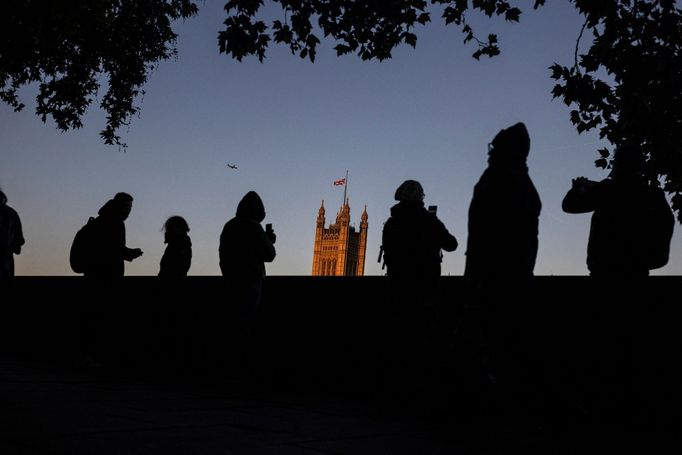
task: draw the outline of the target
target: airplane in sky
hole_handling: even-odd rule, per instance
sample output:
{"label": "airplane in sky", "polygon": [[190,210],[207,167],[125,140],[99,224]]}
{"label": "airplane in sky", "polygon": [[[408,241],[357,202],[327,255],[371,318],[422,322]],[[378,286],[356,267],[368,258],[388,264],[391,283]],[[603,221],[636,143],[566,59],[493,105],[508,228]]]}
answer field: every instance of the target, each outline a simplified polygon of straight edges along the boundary
{"label": "airplane in sky", "polygon": [[233,164],[228,164],[230,163],[226,164],[227,167],[233,169],[238,169],[237,165]]}

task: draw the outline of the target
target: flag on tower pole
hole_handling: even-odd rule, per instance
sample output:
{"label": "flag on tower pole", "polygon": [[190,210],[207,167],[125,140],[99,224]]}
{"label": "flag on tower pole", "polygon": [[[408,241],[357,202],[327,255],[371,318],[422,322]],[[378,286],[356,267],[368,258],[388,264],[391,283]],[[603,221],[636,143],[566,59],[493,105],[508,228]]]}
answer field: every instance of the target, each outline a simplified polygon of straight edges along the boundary
{"label": "flag on tower pole", "polygon": [[348,174],[348,170],[346,171],[346,175],[344,178],[337,180],[334,181],[334,185],[337,186],[344,186],[344,191],[342,207],[345,206],[345,205],[347,201],[346,196],[347,198],[347,190]]}

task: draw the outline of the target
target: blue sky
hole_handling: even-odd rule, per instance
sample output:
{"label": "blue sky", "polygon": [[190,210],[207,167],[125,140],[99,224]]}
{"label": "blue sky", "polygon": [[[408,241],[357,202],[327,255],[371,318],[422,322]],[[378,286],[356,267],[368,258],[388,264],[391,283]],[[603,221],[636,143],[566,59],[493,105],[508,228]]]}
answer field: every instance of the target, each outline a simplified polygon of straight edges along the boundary
{"label": "blue sky", "polygon": [[[159,65],[146,85],[141,114],[122,135],[128,146],[126,153],[101,143],[98,133],[104,126],[104,116],[95,105],[87,113],[82,130],[62,133],[33,115],[35,86],[21,91],[27,108],[19,114],[0,104],[0,185],[22,218],[27,244],[15,263],[18,275],[69,275],[68,250],[76,230],[119,190],[131,193],[136,198],[127,226],[128,246],[142,248],[145,256],[125,266],[128,275],[156,275],[164,247],[161,227],[167,216],[184,215],[190,226],[194,257],[190,275],[218,275],[218,240],[223,224],[234,215],[237,203],[248,190],[256,190],[264,200],[268,217],[278,236],[278,257],[267,269],[271,275],[310,275],[315,222],[323,198],[331,222],[342,200],[343,188],[331,184],[348,170],[352,222],[357,225],[365,203],[370,217],[366,274],[382,275],[377,259],[383,222],[387,219],[396,187],[405,179],[417,179],[424,185],[427,205],[438,205],[438,215],[460,242],[460,249],[444,257],[443,274],[463,274],[467,213],[474,186],[486,166],[487,144],[500,129],[524,120],[531,135],[530,174],[543,201],[537,275],[586,275],[585,257],[590,215],[564,215],[559,205],[573,178],[582,175],[598,181],[607,174],[593,166],[600,143],[596,133],[578,135],[568,120],[569,110],[560,100],[552,100],[548,66],[555,62],[570,64],[582,20],[568,2],[552,2],[538,11],[532,11],[532,1],[520,2],[527,9],[518,25],[472,15],[470,21],[481,36],[498,32],[503,54],[477,62],[469,56],[476,49],[461,44],[463,36],[457,27],[445,27],[437,16],[429,26],[417,29],[417,48],[401,47],[389,62],[363,62],[354,56],[336,57],[332,43],[323,42],[314,65],[291,55],[285,47],[272,46],[264,63],[251,58],[240,63],[218,53],[216,36],[224,19],[223,0],[200,3],[199,17],[177,24],[179,57]],[[670,263],[656,274],[682,274],[682,242],[675,232]],[[227,162],[239,165],[238,171],[226,168]]]}

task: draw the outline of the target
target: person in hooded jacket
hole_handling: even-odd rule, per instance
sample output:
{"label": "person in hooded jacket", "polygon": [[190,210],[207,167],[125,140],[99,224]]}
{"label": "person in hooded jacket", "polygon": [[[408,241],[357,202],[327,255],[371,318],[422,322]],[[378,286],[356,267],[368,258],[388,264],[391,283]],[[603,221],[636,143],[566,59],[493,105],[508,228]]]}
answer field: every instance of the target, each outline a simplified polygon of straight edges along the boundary
{"label": "person in hooded jacket", "polygon": [[[268,224],[268,229],[264,230],[260,223],[264,220],[266,214],[262,200],[255,191],[249,191],[239,202],[235,216],[225,224],[220,237],[219,256],[219,264],[229,297],[230,305],[227,309],[229,323],[234,325],[228,336],[235,337],[233,349],[236,356],[235,362],[238,368],[242,368],[248,354],[246,343],[251,331],[261,299],[263,281],[266,274],[264,263],[273,261],[276,255],[275,246],[276,236]],[[209,346],[209,351],[216,346]]]}
{"label": "person in hooded jacket", "polygon": [[262,200],[255,191],[250,191],[240,201],[237,208],[235,217],[226,223],[220,237],[219,256],[221,272],[226,281],[233,286],[241,286],[252,289],[254,294],[259,296],[262,282],[265,275],[265,262],[272,262],[277,254],[274,245],[276,237],[273,231],[266,232],[260,224],[264,219],[266,214]]}
{"label": "person in hooded jacket", "polygon": [[124,261],[130,262],[144,254],[140,248],[131,249],[126,246],[126,232],[124,223],[131,212],[133,199],[131,195],[123,192],[119,192],[102,206],[98,212],[98,216],[95,220],[96,226],[96,231],[93,248],[93,255],[87,268],[83,274],[88,280],[105,281],[116,281],[124,277]]}

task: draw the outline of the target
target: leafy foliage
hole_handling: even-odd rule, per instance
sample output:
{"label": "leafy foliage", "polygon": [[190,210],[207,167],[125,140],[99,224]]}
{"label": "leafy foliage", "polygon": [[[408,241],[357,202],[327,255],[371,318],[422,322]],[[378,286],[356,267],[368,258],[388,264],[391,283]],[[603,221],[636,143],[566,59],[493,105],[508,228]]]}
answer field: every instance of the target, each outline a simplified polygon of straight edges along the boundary
{"label": "leafy foliage", "polygon": [[[424,0],[272,0],[271,3],[279,4],[283,13],[283,20],[275,20],[269,25],[257,18],[264,4],[263,0],[229,0],[225,6],[228,16],[224,23],[226,29],[221,31],[218,38],[220,51],[240,60],[246,56],[253,55],[263,61],[270,41],[287,45],[293,54],[315,61],[319,33],[337,43],[334,48],[338,56],[354,53],[364,60],[383,60],[391,57],[392,50],[403,43],[415,47],[418,39],[413,29],[418,25],[425,25],[431,21],[431,13],[426,10],[430,1]],[[489,17],[500,16],[510,22],[518,22],[522,11],[512,6],[508,0],[472,0],[471,6],[469,0],[430,0],[431,4],[444,7],[442,16],[446,24],[454,23],[462,28],[465,43],[472,41],[479,46],[472,56],[478,60],[481,56],[494,56],[500,53],[496,35],[490,34],[487,41],[478,39],[466,21],[466,10],[478,10]],[[536,0],[535,8],[542,5],[545,0]]]}
{"label": "leafy foliage", "polygon": [[[616,148],[626,146],[641,151],[645,160],[645,174],[650,182],[657,185],[662,179],[665,191],[672,195],[673,207],[682,223],[682,83],[682,12],[675,6],[675,0],[608,0],[603,1],[573,0],[577,8],[585,17],[584,29],[592,34],[593,40],[586,53],[579,55],[577,43],[574,63],[572,67],[555,64],[551,66],[551,77],[558,81],[553,90],[553,95],[572,107],[570,118],[579,133],[599,127],[600,138],[605,138]],[[601,149],[595,165],[606,168],[614,156],[608,149]]]}
{"label": "leafy foliage", "polygon": [[172,57],[176,52],[174,45],[176,35],[171,28],[171,21],[181,18],[187,18],[197,13],[197,6],[191,0],[11,0],[3,4],[0,19],[0,99],[18,111],[25,107],[16,93],[21,87],[33,83],[39,83],[36,112],[44,121],[51,116],[62,131],[82,127],[82,117],[97,95],[100,84],[107,83],[109,87],[99,103],[107,115],[106,127],[100,134],[106,143],[122,145],[117,131],[140,109],[134,105],[150,72],[159,61]]}

